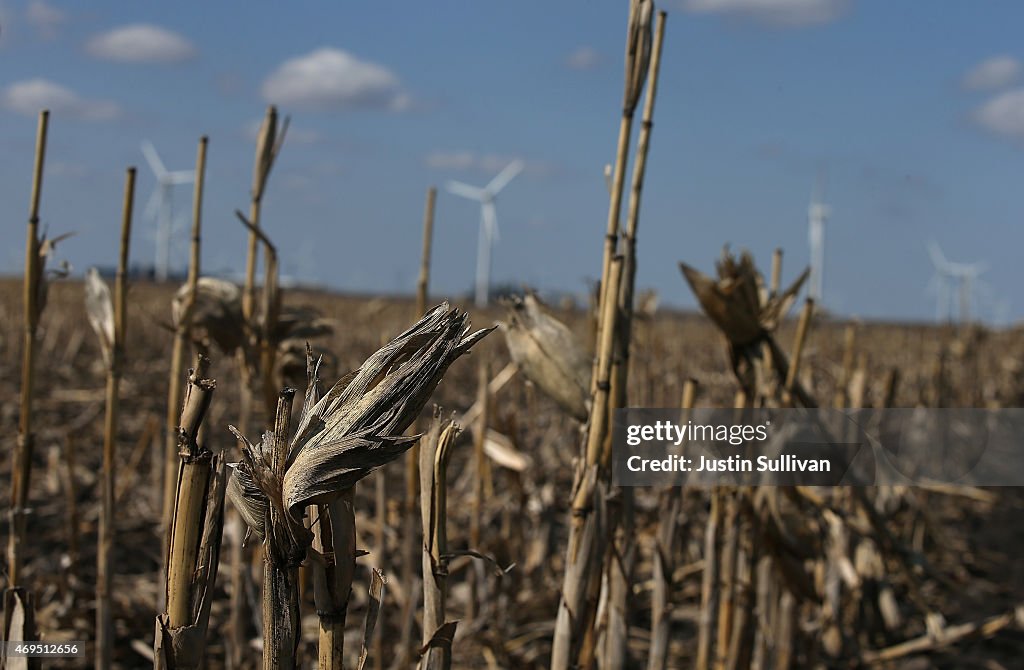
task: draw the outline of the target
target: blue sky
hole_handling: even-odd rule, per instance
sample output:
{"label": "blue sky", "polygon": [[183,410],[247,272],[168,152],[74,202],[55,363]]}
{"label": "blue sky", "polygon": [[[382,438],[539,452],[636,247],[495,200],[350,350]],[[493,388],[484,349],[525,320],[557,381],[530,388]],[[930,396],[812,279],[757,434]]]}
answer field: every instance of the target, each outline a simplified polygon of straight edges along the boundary
{"label": "blue sky", "polygon": [[[271,3],[151,3],[0,0],[0,212],[6,232],[0,273],[20,271],[36,109],[45,103],[53,110],[42,216],[53,232],[78,231],[59,251],[80,273],[89,265],[114,263],[124,166],[140,165],[134,261],[153,259],[152,223],[140,217],[154,183],[138,147],[149,138],[172,170],[192,167],[199,134],[210,135],[203,264],[210,272],[242,268],[244,234],[231,212],[247,204],[255,128],[268,101],[292,116],[292,129],[269,185],[263,222],[283,254],[285,270],[343,290],[409,292],[416,280],[424,190],[451,178],[482,185],[513,157],[525,160],[526,169],[498,199],[501,238],[494,255],[493,280],[580,292],[598,274],[608,199],[601,168],[613,160],[622,85],[626,2]],[[951,261],[987,261],[982,309],[991,317],[993,302],[1012,318],[1024,318],[1024,300],[1011,300],[1022,279],[1018,258],[1024,238],[1024,73],[1019,35],[1024,6],[1014,0],[919,2],[875,0],[678,0],[658,4],[669,16],[640,230],[638,286],[657,288],[665,304],[694,305],[676,265],[680,259],[709,271],[723,244],[750,249],[765,267],[775,246],[785,248],[787,279],[808,260],[806,209],[818,169],[826,167],[832,218],[828,223],[825,304],[839,313],[868,317],[934,319],[935,299],[925,291],[933,271],[924,244],[935,238]],[[442,192],[438,198],[433,284],[437,293],[462,293],[472,288],[479,212],[474,204]]]}

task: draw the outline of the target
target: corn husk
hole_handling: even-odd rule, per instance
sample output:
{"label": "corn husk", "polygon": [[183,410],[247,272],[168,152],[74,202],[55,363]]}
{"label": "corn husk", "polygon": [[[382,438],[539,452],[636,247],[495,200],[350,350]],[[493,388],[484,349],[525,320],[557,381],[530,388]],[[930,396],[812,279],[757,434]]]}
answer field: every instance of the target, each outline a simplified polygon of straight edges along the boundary
{"label": "corn husk", "polygon": [[[300,520],[306,505],[329,503],[371,472],[400,455],[419,438],[401,435],[420,413],[448,366],[492,330],[468,331],[468,315],[451,309],[446,302],[427,313],[420,321],[372,355],[358,370],[341,379],[321,398],[317,389],[319,363],[309,362],[309,382],[297,428],[288,444],[284,477],[276,477],[271,459],[278,438],[270,431],[255,445],[235,431],[244,451],[242,461],[233,465],[227,494],[251,529],[264,543],[269,541],[282,556],[302,557],[312,537]],[[272,505],[277,512],[276,517],[285,520],[282,528],[267,527]]]}
{"label": "corn husk", "polygon": [[588,415],[589,387],[592,360],[583,346],[568,327],[542,310],[536,296],[528,294],[522,298],[515,297],[505,303],[509,313],[509,320],[501,325],[511,357],[526,377],[535,384],[567,413],[580,421],[585,421]]}

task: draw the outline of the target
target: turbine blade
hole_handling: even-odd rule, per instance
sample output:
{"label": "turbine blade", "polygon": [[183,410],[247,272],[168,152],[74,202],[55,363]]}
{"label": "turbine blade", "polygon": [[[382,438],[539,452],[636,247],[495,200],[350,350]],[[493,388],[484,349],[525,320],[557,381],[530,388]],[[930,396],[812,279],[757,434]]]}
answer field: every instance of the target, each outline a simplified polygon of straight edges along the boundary
{"label": "turbine blade", "polygon": [[149,140],[144,140],[141,145],[141,150],[151,169],[159,180],[164,179],[168,172],[164,164],[157,153],[155,147]]}
{"label": "turbine blade", "polygon": [[485,190],[456,181],[450,181],[446,183],[446,189],[452,194],[481,202],[486,199],[487,194]]}
{"label": "turbine blade", "polygon": [[495,177],[491,181],[484,189],[493,196],[498,194],[504,188],[524,169],[524,163],[520,160],[515,160],[507,166]]}
{"label": "turbine blade", "polygon": [[193,183],[195,178],[193,170],[183,170],[181,171],[177,171],[167,174],[166,179],[171,183],[176,185],[180,184]]}
{"label": "turbine blade", "polygon": [[161,189],[157,186],[153,191],[146,205],[143,215],[145,219],[155,219],[157,215],[160,204],[160,195]]}
{"label": "turbine blade", "polygon": [[950,265],[944,256],[937,242],[933,239],[928,241],[928,251],[933,264],[940,271],[948,273],[950,270]]}

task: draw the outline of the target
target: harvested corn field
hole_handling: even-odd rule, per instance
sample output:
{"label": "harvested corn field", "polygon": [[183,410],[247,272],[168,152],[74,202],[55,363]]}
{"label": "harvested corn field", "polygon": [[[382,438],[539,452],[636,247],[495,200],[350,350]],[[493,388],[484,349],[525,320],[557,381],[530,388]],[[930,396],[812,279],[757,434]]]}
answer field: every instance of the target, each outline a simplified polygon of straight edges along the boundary
{"label": "harvested corn field", "polygon": [[[451,648],[453,667],[548,668],[569,524],[568,502],[579,424],[536,385],[517,373],[490,396],[483,503],[475,507],[477,484],[472,421],[448,448],[446,619],[459,622]],[[1013,611],[1024,598],[1024,576],[1017,556],[1024,544],[1024,499],[1016,489],[913,489],[867,492],[885,518],[894,553],[867,551],[874,533],[850,517],[846,543],[858,588],[844,591],[839,658],[856,665],[852,652],[865,659],[920,638],[895,667],[1012,667],[1024,644],[1012,621],[987,634],[971,629],[963,639],[944,644],[927,626],[940,633]],[[61,281],[51,287],[40,337],[40,373],[36,387],[37,460],[32,483],[32,535],[25,549],[25,583],[35,584],[36,624],[47,640],[93,639],[96,541],[100,511],[104,361],[96,338],[87,330],[80,282]],[[168,312],[174,287],[134,284],[127,309],[129,358],[123,373],[111,604],[114,634],[113,663],[122,668],[148,664],[162,583],[162,422],[172,334]],[[939,328],[890,324],[857,324],[852,370],[843,371],[845,322],[822,321],[809,332],[802,359],[804,383],[821,399],[849,392],[867,406],[886,401],[893,370],[900,371],[892,406],[916,406],[944,393],[950,404],[1019,404],[1024,393],[1016,363],[1024,354],[1019,332],[976,332],[968,343]],[[629,601],[627,652],[634,665],[644,662],[653,644],[652,609],[668,624],[663,667],[693,667],[697,655],[710,502],[707,491],[637,491],[635,505],[636,558]],[[351,647],[359,646],[372,565],[388,577],[377,626],[384,667],[415,655],[421,645],[420,514],[410,543],[401,463],[372,473],[354,487],[356,546],[369,554],[356,559],[347,629]],[[699,406],[730,406],[737,390],[727,354],[711,323],[699,315],[664,313],[637,323],[630,394],[646,407],[679,405],[686,379],[699,379]],[[385,338],[399,333],[413,321],[414,302],[292,292],[284,307],[314,306],[337,326],[315,348],[338,353],[319,375],[329,380],[359,366]],[[246,664],[260,658],[260,543],[251,537],[240,581],[230,573],[229,546],[221,552],[220,573],[212,593],[205,646],[208,667],[224,667],[230,658],[232,586],[244,583]],[[489,336],[453,367],[430,401],[458,420],[477,402],[480,360],[497,376],[512,360],[502,340]],[[826,601],[812,561],[799,567],[811,592],[799,594],[792,666],[835,665],[825,645],[829,621],[821,616]],[[237,447],[227,427],[238,409],[235,361],[217,352],[206,374],[218,380],[208,413],[208,448],[229,453]],[[3,392],[10,398],[18,391],[19,284],[3,282]],[[301,579],[299,656],[307,666],[317,657],[318,624],[312,579]],[[585,342],[588,315],[554,310],[553,314]],[[830,527],[816,520],[799,529],[808,547],[827,539]],[[503,310],[471,313],[476,325],[507,319]],[[16,403],[5,403],[3,419],[9,437],[17,425]],[[791,342],[796,325],[791,319],[780,326],[779,341]],[[809,521],[819,500],[797,499]],[[412,543],[416,565],[410,570],[402,565]],[[665,545],[665,518],[677,524]],[[7,462],[0,469],[5,488],[11,474]],[[412,619],[406,613],[410,596],[416,601]],[[470,542],[475,522],[479,541]]]}
{"label": "harvested corn field", "polygon": [[[1024,331],[1009,320],[1007,267],[949,259],[934,238],[925,243],[938,315],[927,323],[908,284],[915,208],[949,199],[952,213],[999,184],[1001,153],[945,177],[946,188],[888,163],[915,155],[940,175],[941,165],[893,140],[866,163],[848,112],[808,149],[810,118],[783,143],[748,133],[784,99],[794,120],[802,107],[774,77],[821,63],[754,49],[707,22],[724,13],[752,31],[853,30],[845,1],[682,2],[673,12],[693,22],[673,38],[668,12],[648,0],[625,1],[624,67],[608,79],[604,53],[582,45],[549,67],[566,36],[531,21],[538,47],[479,59],[534,87],[507,100],[494,127],[554,158],[468,151],[429,150],[419,167],[488,182],[444,181],[442,191],[409,165],[436,128],[471,138],[482,110],[443,109],[458,88],[417,89],[384,66],[330,45],[282,60],[254,94],[245,71],[279,49],[280,25],[252,12],[260,54],[146,23],[123,24],[87,38],[82,53],[106,67],[166,68],[160,76],[108,80],[127,100],[187,81],[192,97],[173,94],[158,117],[33,76],[0,88],[0,113],[35,119],[34,143],[25,125],[0,126],[13,150],[0,169],[27,175],[28,212],[21,277],[0,278],[0,504],[1,670],[44,667],[152,668],[569,669],[1016,668],[1024,656]],[[970,116],[976,130],[1019,139],[1021,91],[1007,91],[1023,66],[1000,55],[964,74],[959,95],[994,95]],[[436,38],[412,7],[387,19],[388,33],[412,35],[392,48],[425,87],[437,71],[470,67],[455,33]],[[187,98],[190,111],[173,122],[199,132],[192,170],[168,170],[152,141],[137,139],[155,189],[144,205],[122,143],[147,121],[167,139],[170,110]],[[67,30],[102,20],[33,0],[18,16],[37,33],[17,32],[11,48],[67,50]],[[716,61],[680,49],[712,54],[724,41],[712,81],[729,82],[736,54],[781,63],[749,80],[740,102],[680,75],[679,65]],[[791,225],[770,225],[788,174],[816,179],[806,214],[809,265],[793,249]],[[981,241],[1003,261],[1014,235],[968,235],[937,222],[960,260]],[[452,231],[451,195],[479,205],[479,237]],[[845,226],[859,216],[875,236],[839,227],[842,254],[824,252],[832,196]],[[771,162],[775,187],[750,179],[749,200],[722,186],[759,161]],[[241,100],[265,103],[263,118],[227,132],[222,114]],[[518,225],[498,256],[498,198]],[[515,34],[520,16],[495,5],[485,21]],[[686,134],[710,118],[722,134],[711,146]],[[567,288],[567,274],[587,267],[584,299]],[[590,106],[607,112],[607,138],[597,143]],[[452,288],[470,268],[477,247],[473,290]],[[602,7],[591,37],[610,45]],[[483,54],[508,39],[504,34],[470,44]],[[763,257],[718,238],[751,238]],[[224,106],[198,104],[211,81]],[[486,23],[467,5],[455,24]],[[588,73],[602,80],[601,95],[586,94]],[[857,112],[864,129],[888,115]],[[876,318],[853,318],[843,296]],[[82,133],[82,124],[106,124],[106,135]],[[490,81],[475,71],[481,105]],[[90,258],[90,268],[73,268],[66,258]],[[308,282],[318,257],[330,267]],[[572,76],[581,99],[564,98]],[[937,93],[916,90],[931,110]],[[837,166],[830,197],[826,164]],[[174,193],[191,186],[188,208]],[[211,8],[208,29],[226,20]],[[0,6],[5,41],[11,14]],[[531,197],[505,199],[519,186]]]}

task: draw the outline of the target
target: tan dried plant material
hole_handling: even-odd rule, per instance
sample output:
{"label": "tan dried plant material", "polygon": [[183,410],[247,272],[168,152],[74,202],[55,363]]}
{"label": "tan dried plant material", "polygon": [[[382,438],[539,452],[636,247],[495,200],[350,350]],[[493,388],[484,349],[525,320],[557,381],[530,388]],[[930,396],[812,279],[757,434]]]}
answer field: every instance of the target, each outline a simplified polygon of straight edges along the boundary
{"label": "tan dried plant material", "polygon": [[[366,475],[400,455],[419,438],[401,435],[420,413],[450,364],[488,334],[493,328],[469,332],[467,314],[452,310],[446,302],[427,313],[420,321],[376,352],[357,370],[342,378],[321,398],[317,390],[318,362],[309,361],[309,383],[297,427],[288,444],[284,477],[277,477],[271,459],[277,437],[271,432],[264,433],[261,443],[254,444],[236,432],[243,449],[243,461],[233,465],[227,494],[257,537],[293,560],[302,560],[312,536],[302,523],[303,510],[309,504],[325,504],[335,499]],[[268,528],[271,505],[276,511],[275,518],[286,520],[282,528]]]}
{"label": "tan dried plant material", "polygon": [[684,263],[679,264],[683,274],[705,312],[726,336],[731,344],[741,347],[755,343],[767,333],[773,332],[795,302],[798,293],[810,272],[806,269],[786,290],[776,296],[770,295],[751,255],[745,251],[736,260],[725,246],[720,262],[716,263],[717,279],[712,278]]}
{"label": "tan dried plant material", "polygon": [[589,391],[592,360],[581,343],[567,326],[544,311],[536,297],[530,292],[523,297],[514,297],[505,303],[510,319],[501,325],[511,357],[526,377],[557,403],[566,413],[580,421],[585,421],[588,415]]}
{"label": "tan dried plant material", "polygon": [[99,339],[101,351],[105,365],[109,367],[114,340],[114,316],[112,300],[109,288],[94,266],[87,270],[84,287],[84,303],[87,317],[91,326]]}
{"label": "tan dried plant material", "polygon": [[652,41],[652,22],[654,14],[654,3],[650,0],[631,0],[630,5],[625,61],[626,65],[625,80],[624,107],[631,114],[638,103],[646,78],[651,57]]}
{"label": "tan dried plant material", "polygon": [[[244,343],[244,331],[241,307],[241,291],[236,285],[228,281],[211,277],[199,277],[191,318],[191,337],[193,341],[203,343],[207,346],[214,342],[223,353],[230,354]],[[189,288],[187,284],[180,287],[172,301],[172,315],[173,325],[177,328],[184,317],[189,295]]]}

